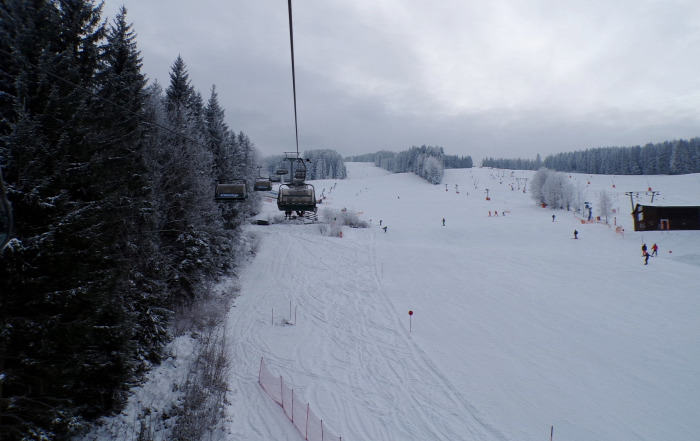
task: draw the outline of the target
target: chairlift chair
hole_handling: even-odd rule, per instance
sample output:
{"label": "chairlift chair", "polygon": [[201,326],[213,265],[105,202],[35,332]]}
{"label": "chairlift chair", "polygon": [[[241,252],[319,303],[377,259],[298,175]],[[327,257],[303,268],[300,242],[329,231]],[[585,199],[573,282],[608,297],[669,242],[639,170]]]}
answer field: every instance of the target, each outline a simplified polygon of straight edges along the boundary
{"label": "chairlift chair", "polygon": [[235,183],[221,183],[217,184],[215,195],[215,199],[218,201],[239,201],[247,199],[247,194],[245,182],[237,182]]}
{"label": "chairlift chair", "polygon": [[259,177],[255,179],[254,184],[254,191],[268,191],[272,190],[272,188],[271,179],[260,177]]}
{"label": "chairlift chair", "polygon": [[304,168],[299,168],[295,170],[294,177],[295,180],[299,180],[304,181],[306,178],[306,169]]}
{"label": "chairlift chair", "polygon": [[279,189],[277,201],[278,209],[285,212],[294,211],[304,212],[309,211],[316,212],[316,200],[314,187],[310,184],[282,184]]}

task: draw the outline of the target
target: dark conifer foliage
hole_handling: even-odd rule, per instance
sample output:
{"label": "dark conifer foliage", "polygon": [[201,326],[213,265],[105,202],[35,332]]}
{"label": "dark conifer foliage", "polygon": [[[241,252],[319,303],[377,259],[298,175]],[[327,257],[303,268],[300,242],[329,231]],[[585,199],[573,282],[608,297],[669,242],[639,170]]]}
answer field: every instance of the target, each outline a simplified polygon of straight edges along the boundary
{"label": "dark conifer foliage", "polygon": [[535,160],[519,159],[493,158],[489,157],[482,160],[482,167],[487,167],[516,170],[538,170],[542,167],[542,163],[539,153]]}
{"label": "dark conifer foliage", "polygon": [[305,160],[308,159],[307,168],[307,179],[313,180],[318,179],[343,179],[347,178],[347,173],[342,156],[334,150],[328,149],[315,150],[305,151],[302,156]]}
{"label": "dark conifer foliage", "polygon": [[227,219],[229,231],[213,198],[214,184],[221,170],[234,168],[246,178],[252,178],[256,156],[252,142],[243,134],[234,137],[223,122],[223,111],[214,97],[205,108],[200,94],[191,87],[184,61],[178,56],[173,66],[170,83],[165,91],[156,83],[147,88],[134,32],[127,21],[124,7],[110,24],[101,20],[101,8],[92,1],[7,0],[0,3],[0,161],[15,219],[14,238],[0,256],[0,439],[63,439],[80,430],[85,421],[121,408],[129,384],[147,361],[157,362],[169,337],[169,320],[176,305],[202,299],[215,278],[231,270],[238,223],[235,213]]}
{"label": "dark conifer foliage", "polygon": [[473,160],[470,156],[444,155],[444,161],[445,169],[471,168],[473,167]]}
{"label": "dark conifer foliage", "polygon": [[423,146],[419,147],[415,146],[408,150],[388,155],[386,154],[378,155],[375,160],[375,164],[380,167],[396,173],[407,172],[412,172],[434,184],[439,184],[442,180],[444,173],[444,151],[442,147],[436,146]]}
{"label": "dark conifer foliage", "polygon": [[700,138],[692,138],[688,140],[681,139],[654,144],[650,143],[643,146],[621,147],[603,147],[550,155],[541,162],[538,155],[536,160],[512,159],[499,159],[487,158],[483,160],[482,166],[501,168],[525,170],[536,170],[543,166],[551,170],[591,174],[624,175],[684,174],[700,172]]}

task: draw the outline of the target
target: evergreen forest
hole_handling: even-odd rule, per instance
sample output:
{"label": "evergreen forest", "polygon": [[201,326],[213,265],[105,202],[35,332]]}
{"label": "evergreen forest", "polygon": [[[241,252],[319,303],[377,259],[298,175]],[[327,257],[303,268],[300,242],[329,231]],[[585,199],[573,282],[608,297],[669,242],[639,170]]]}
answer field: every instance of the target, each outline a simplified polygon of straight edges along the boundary
{"label": "evergreen forest", "polygon": [[482,161],[482,166],[518,170],[538,170],[543,166],[551,170],[589,174],[626,175],[670,175],[696,173],[700,173],[700,138],[692,138],[688,140],[682,139],[657,143],[649,143],[643,146],[621,147],[602,147],[557,154],[549,155],[542,161],[538,154],[535,160],[520,159],[486,158]]}
{"label": "evergreen forest", "polygon": [[14,218],[14,237],[0,255],[0,439],[64,439],[81,431],[89,420],[119,410],[140,373],[162,358],[164,345],[173,338],[172,321],[178,311],[210,295],[211,286],[221,274],[234,272],[241,245],[240,225],[244,216],[255,212],[259,199],[254,196],[239,204],[216,204],[213,191],[217,182],[244,178],[252,189],[257,153],[247,134],[229,129],[214,86],[206,99],[192,86],[184,59],[177,57],[173,63],[168,84],[147,83],[136,38],[123,7],[112,21],[103,20],[101,7],[92,1],[7,0],[0,3],[0,164]]}

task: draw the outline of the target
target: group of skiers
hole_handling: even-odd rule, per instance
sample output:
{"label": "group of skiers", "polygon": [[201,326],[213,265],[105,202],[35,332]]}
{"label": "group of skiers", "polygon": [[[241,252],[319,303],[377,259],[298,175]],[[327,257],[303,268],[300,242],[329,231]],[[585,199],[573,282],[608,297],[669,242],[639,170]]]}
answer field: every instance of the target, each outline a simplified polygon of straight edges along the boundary
{"label": "group of skiers", "polygon": [[648,251],[646,243],[642,245],[642,255],[644,258],[644,265],[648,264],[649,257],[656,257],[658,253],[658,247],[656,243],[654,243],[652,247],[652,251],[650,254]]}

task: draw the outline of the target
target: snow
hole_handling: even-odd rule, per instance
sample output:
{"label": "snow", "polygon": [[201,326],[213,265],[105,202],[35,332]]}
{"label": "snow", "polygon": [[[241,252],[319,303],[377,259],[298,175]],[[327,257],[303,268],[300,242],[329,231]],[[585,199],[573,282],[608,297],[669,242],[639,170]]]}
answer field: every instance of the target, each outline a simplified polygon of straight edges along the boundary
{"label": "snow", "polygon": [[[390,174],[367,163],[346,163],[349,179],[314,181],[317,193],[328,196],[318,211],[348,209],[372,224],[368,229],[343,228],[343,238],[322,235],[320,224],[249,225],[249,232],[261,237],[256,257],[239,271],[240,291],[228,315],[227,328],[232,366],[224,440],[303,440],[278,404],[268,397],[257,382],[261,356],[274,375],[281,375],[342,440],[460,440],[531,441],[548,439],[553,425],[553,440],[696,441],[700,423],[700,231],[633,232],[629,191],[641,191],[636,202],[648,202],[647,187],[653,187],[660,201],[670,204],[699,203],[700,175],[666,176],[610,176],[570,175],[573,182],[595,207],[604,189],[616,211],[608,219],[625,229],[624,236],[602,223],[582,224],[573,212],[540,208],[518,186],[516,178],[532,177],[533,172],[478,169],[446,170],[442,185],[432,185],[412,174]],[[659,244],[659,255],[643,266],[641,243]],[[262,220],[279,216],[273,201],[263,203]]]}
{"label": "snow", "polygon": [[[532,172],[479,169],[447,170],[442,185],[432,185],[412,174],[390,174],[369,164],[347,163],[349,180],[314,182],[317,191],[329,196],[318,209],[350,209],[372,224],[369,229],[344,229],[342,238],[322,236],[319,226],[281,224],[251,227],[263,235],[256,259],[241,274],[241,294],[230,314],[228,325],[234,369],[228,427],[231,440],[302,439],[280,409],[256,383],[261,356],[275,374],[282,375],[343,440],[412,439],[543,440],[554,426],[554,440],[695,440],[700,430],[700,282],[700,232],[633,232],[628,191],[641,191],[639,203],[651,198],[643,192],[651,186],[666,203],[697,203],[700,176],[571,176],[595,208],[601,190],[607,191],[617,212],[608,218],[625,228],[624,237],[605,224],[581,224],[572,212],[543,209],[517,188],[516,177],[532,177]],[[659,244],[659,255],[644,267],[640,249],[642,242]],[[506,216],[488,217],[488,210],[506,211]],[[579,240],[573,240],[573,229],[580,231]],[[263,205],[274,213],[274,203]]]}

